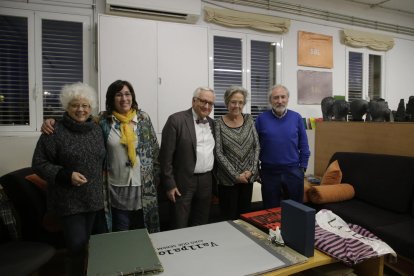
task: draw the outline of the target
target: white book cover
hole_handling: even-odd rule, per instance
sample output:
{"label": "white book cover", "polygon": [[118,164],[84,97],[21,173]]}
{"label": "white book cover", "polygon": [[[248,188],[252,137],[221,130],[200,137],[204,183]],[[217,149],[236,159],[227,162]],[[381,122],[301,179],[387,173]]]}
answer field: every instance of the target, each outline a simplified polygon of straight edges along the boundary
{"label": "white book cover", "polygon": [[176,276],[195,275],[199,276],[224,275],[228,276],[235,275],[255,275],[281,268],[292,264],[287,259],[262,245],[250,235],[246,232],[245,234],[242,227],[230,221],[216,223],[150,234],[153,245],[163,266],[164,270],[160,275]]}

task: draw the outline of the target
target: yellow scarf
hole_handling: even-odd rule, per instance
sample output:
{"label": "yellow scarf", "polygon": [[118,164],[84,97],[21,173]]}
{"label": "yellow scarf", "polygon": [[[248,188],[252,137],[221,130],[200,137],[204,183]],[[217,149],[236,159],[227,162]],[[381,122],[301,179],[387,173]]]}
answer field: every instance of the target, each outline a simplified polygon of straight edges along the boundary
{"label": "yellow scarf", "polygon": [[121,133],[121,137],[120,141],[122,145],[123,144],[127,146],[128,157],[130,162],[131,162],[131,167],[135,167],[134,166],[136,162],[136,152],[135,143],[137,139],[137,138],[133,130],[133,127],[129,124],[132,119],[136,116],[136,111],[131,109],[126,115],[123,115],[115,111],[112,112],[115,117],[121,122],[121,128],[120,126]]}

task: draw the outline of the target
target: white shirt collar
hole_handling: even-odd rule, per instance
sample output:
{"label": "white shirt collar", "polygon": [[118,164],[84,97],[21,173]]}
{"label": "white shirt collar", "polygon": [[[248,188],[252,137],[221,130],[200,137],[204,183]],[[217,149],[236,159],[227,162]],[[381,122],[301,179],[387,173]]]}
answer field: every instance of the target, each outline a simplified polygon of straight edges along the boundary
{"label": "white shirt collar", "polygon": [[279,116],[279,114],[278,116],[272,107],[271,111],[272,110],[273,115],[277,117],[278,118],[283,118],[287,113],[288,109],[286,108],[283,114]]}

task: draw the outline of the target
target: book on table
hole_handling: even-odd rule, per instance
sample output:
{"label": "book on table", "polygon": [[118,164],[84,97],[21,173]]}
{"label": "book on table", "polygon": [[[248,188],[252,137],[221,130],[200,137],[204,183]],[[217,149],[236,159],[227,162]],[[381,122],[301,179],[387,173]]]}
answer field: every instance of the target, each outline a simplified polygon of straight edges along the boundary
{"label": "book on table", "polygon": [[281,207],[275,207],[277,208],[273,208],[256,211],[243,214],[240,215],[240,218],[245,221],[257,227],[263,231],[267,233],[269,232],[269,229],[276,230],[277,226],[281,227]]}
{"label": "book on table", "polygon": [[289,200],[281,200],[282,216],[282,235],[286,244],[307,257],[311,257],[314,255],[315,219],[315,209],[309,207],[301,203],[289,199]]}
{"label": "book on table", "polygon": [[148,233],[146,229],[139,229],[135,230],[116,232],[94,235],[91,236],[89,243],[89,250],[87,276],[124,275],[129,275],[156,274],[163,271],[163,267],[154,248]]}
{"label": "book on table", "polygon": [[257,275],[280,268],[303,262],[308,259],[287,247],[276,247],[272,242],[267,239],[268,235],[248,223],[241,221],[226,221],[216,223],[173,230],[150,234],[151,239],[162,263],[164,268],[162,275],[175,275],[179,276],[192,275],[202,276],[219,275]]}
{"label": "book on table", "polygon": [[241,219],[256,226],[263,231],[269,232],[269,229],[275,230],[278,226],[281,230],[281,234],[285,244],[307,257],[313,256],[314,250],[315,215],[315,210],[303,204],[290,200],[283,200],[280,207],[273,208],[242,214]]}

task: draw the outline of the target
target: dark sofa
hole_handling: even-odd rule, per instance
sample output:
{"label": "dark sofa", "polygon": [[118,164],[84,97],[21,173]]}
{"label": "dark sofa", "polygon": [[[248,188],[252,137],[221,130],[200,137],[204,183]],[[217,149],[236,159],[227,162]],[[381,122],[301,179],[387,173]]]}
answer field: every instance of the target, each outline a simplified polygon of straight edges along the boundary
{"label": "dark sofa", "polygon": [[375,234],[393,248],[399,256],[400,255],[414,261],[414,157],[409,157],[366,153],[336,152],[330,159],[329,164],[337,159],[342,173],[342,183],[349,183],[354,187],[355,195],[353,199],[340,202],[323,204],[316,206],[319,209],[325,208],[331,210],[347,222],[360,225]]}
{"label": "dark sofa", "polygon": [[42,242],[52,245],[58,249],[64,247],[63,234],[59,229],[53,229],[49,228],[45,221],[46,207],[46,194],[37,186],[24,178],[28,175],[35,174],[29,166],[9,173],[1,177],[0,178],[0,183],[4,191],[10,202],[9,206],[11,209],[16,220],[18,236],[21,241]]}

